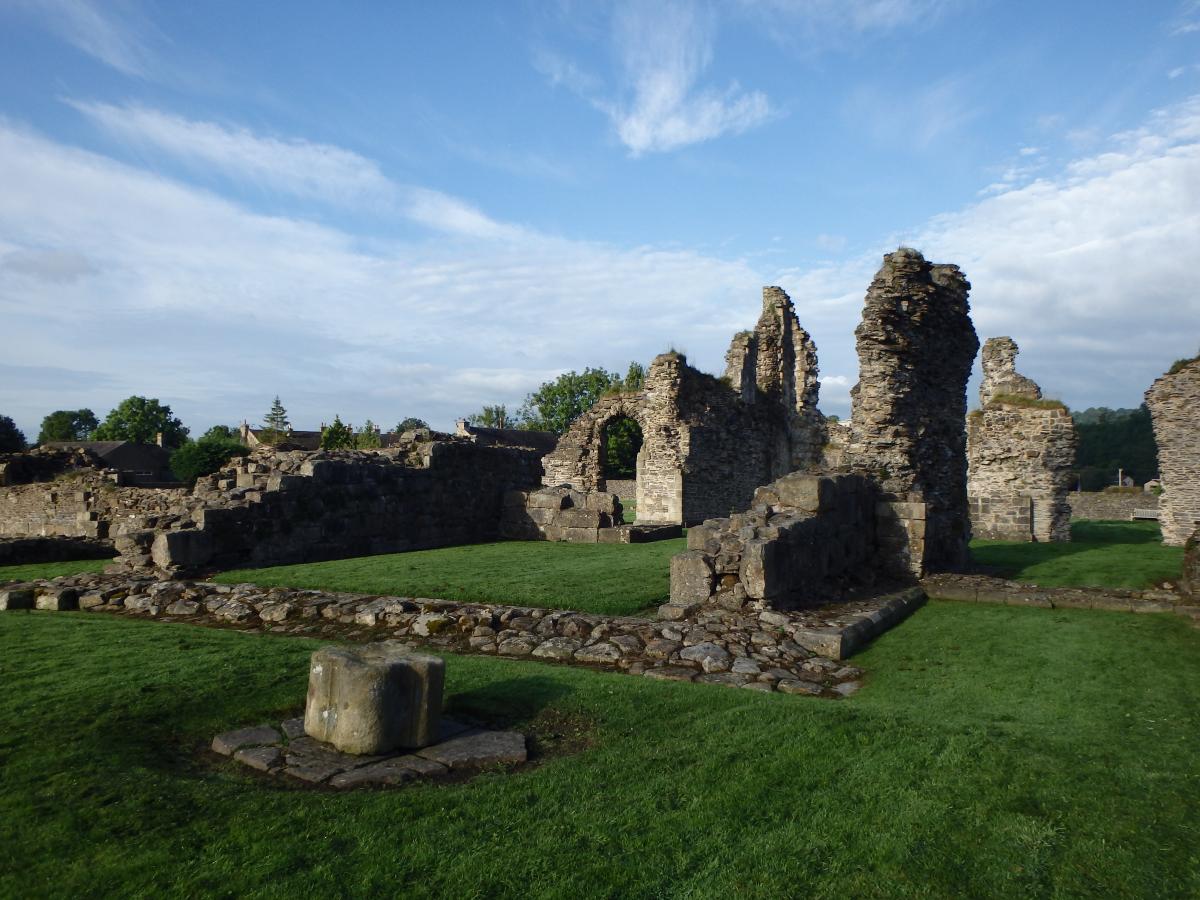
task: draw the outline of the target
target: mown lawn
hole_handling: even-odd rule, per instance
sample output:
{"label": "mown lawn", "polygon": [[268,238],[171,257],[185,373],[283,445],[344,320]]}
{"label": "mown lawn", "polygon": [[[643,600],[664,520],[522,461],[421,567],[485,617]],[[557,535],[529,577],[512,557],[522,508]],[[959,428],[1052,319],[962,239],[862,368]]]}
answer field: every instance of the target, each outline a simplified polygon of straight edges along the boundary
{"label": "mown lawn", "polygon": [[101,572],[112,560],[94,559],[80,560],[0,566],[0,582],[48,579],[66,575]]}
{"label": "mown lawn", "polygon": [[0,762],[5,786],[0,796],[0,896],[77,896],[832,897],[1197,896],[1200,892],[1200,757],[1194,751],[1200,732],[1200,634],[1175,617],[933,603],[855,658],[871,675],[860,694],[840,702],[693,685],[485,657],[450,657],[447,688],[449,710],[518,726],[553,719],[568,733],[585,727],[591,746],[515,774],[485,774],[467,782],[343,794],[281,787],[199,751],[218,730],[275,720],[302,707],[310,641],[81,614],[0,613]]}
{"label": "mown lawn", "polygon": [[213,580],[225,583],[252,582],[259,585],[512,604],[552,608],[564,608],[621,616],[663,604],[669,597],[669,558],[686,548],[684,538],[643,544],[581,544],[509,541],[296,565],[226,571]]}
{"label": "mown lawn", "polygon": [[1158,522],[1084,521],[1071,524],[1072,541],[1068,543],[1022,543],[976,540],[971,542],[971,553],[976,564],[985,566],[999,576],[1049,587],[1068,586],[1139,589],[1152,587],[1167,582],[1177,584],[1181,573],[1183,548],[1162,546]]}

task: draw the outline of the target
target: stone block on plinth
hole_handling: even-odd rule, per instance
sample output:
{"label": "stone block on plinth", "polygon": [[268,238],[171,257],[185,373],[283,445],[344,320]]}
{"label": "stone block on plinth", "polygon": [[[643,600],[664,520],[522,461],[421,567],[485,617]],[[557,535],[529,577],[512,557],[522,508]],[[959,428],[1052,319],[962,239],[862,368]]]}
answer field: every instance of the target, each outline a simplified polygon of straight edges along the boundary
{"label": "stone block on plinth", "polygon": [[355,648],[325,647],[312,655],[304,725],[307,734],[344,752],[358,754],[378,754],[397,749],[418,749],[437,741],[444,683],[444,661],[437,657],[413,654],[395,642],[383,642]]}

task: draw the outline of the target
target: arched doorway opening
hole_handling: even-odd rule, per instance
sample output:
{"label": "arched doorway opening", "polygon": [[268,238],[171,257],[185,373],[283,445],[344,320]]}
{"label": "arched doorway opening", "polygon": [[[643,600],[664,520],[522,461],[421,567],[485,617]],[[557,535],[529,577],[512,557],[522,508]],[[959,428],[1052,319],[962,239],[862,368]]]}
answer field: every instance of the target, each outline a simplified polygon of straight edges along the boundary
{"label": "arched doorway opening", "polygon": [[636,420],[626,415],[620,415],[608,421],[604,426],[601,436],[601,472],[606,490],[619,496],[625,509],[625,521],[633,521],[636,514],[636,498],[637,460],[643,441],[642,431]]}

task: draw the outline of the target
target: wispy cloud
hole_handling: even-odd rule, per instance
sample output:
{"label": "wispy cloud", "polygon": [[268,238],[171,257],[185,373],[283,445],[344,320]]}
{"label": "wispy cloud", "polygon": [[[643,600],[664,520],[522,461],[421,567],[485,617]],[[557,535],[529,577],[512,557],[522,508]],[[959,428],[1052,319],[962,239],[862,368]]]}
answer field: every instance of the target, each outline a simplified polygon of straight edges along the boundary
{"label": "wispy cloud", "polygon": [[150,49],[150,37],[154,32],[147,23],[135,16],[126,4],[92,2],[88,0],[13,0],[13,6],[20,11],[36,17],[47,29],[85,53],[105,64],[127,75],[144,78],[151,74],[157,60],[156,54]]}
{"label": "wispy cloud", "polygon": [[659,3],[622,2],[614,12],[611,27],[612,50],[616,60],[618,88],[614,95],[606,95],[602,80],[555,54],[540,52],[534,63],[555,85],[562,85],[583,97],[608,116],[620,140],[634,156],[656,152],[664,152],[730,134],[738,134],[763,123],[774,113],[765,93],[745,90],[735,82],[721,88],[703,84],[701,79],[712,64],[717,25],[716,12],[707,5],[667,0]]}
{"label": "wispy cloud", "polygon": [[154,149],[202,171],[217,173],[236,182],[343,207],[395,212],[434,230],[478,237],[520,237],[524,232],[519,227],[495,221],[466,202],[430,189],[400,184],[387,177],[375,162],[341,147],[302,140],[263,136],[243,127],[189,119],[138,105],[118,105],[72,100],[67,102],[109,133],[128,145]]}
{"label": "wispy cloud", "polygon": [[1176,14],[1169,25],[1170,33],[1174,36],[1178,36],[1200,32],[1200,0],[1184,0],[1179,6]]}
{"label": "wispy cloud", "polygon": [[972,0],[738,0],[737,7],[754,19],[778,42],[804,50],[816,52],[874,32],[885,32],[902,27],[931,26],[947,13],[972,4]]}
{"label": "wispy cloud", "polygon": [[850,92],[842,112],[849,123],[865,132],[881,144],[904,147],[913,150],[925,150],[953,136],[965,124],[978,116],[981,112],[971,95],[969,78],[965,76],[949,76],[914,90],[900,90],[874,85],[864,85]]}

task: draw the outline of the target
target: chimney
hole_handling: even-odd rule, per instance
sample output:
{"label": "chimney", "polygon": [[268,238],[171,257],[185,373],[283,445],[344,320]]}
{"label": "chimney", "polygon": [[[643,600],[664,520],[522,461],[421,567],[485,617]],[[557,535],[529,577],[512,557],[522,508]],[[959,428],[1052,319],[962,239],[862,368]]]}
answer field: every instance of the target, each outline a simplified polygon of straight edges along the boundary
{"label": "chimney", "polygon": [[155,438],[155,442],[158,447],[163,447],[164,436],[161,431],[156,433]]}

